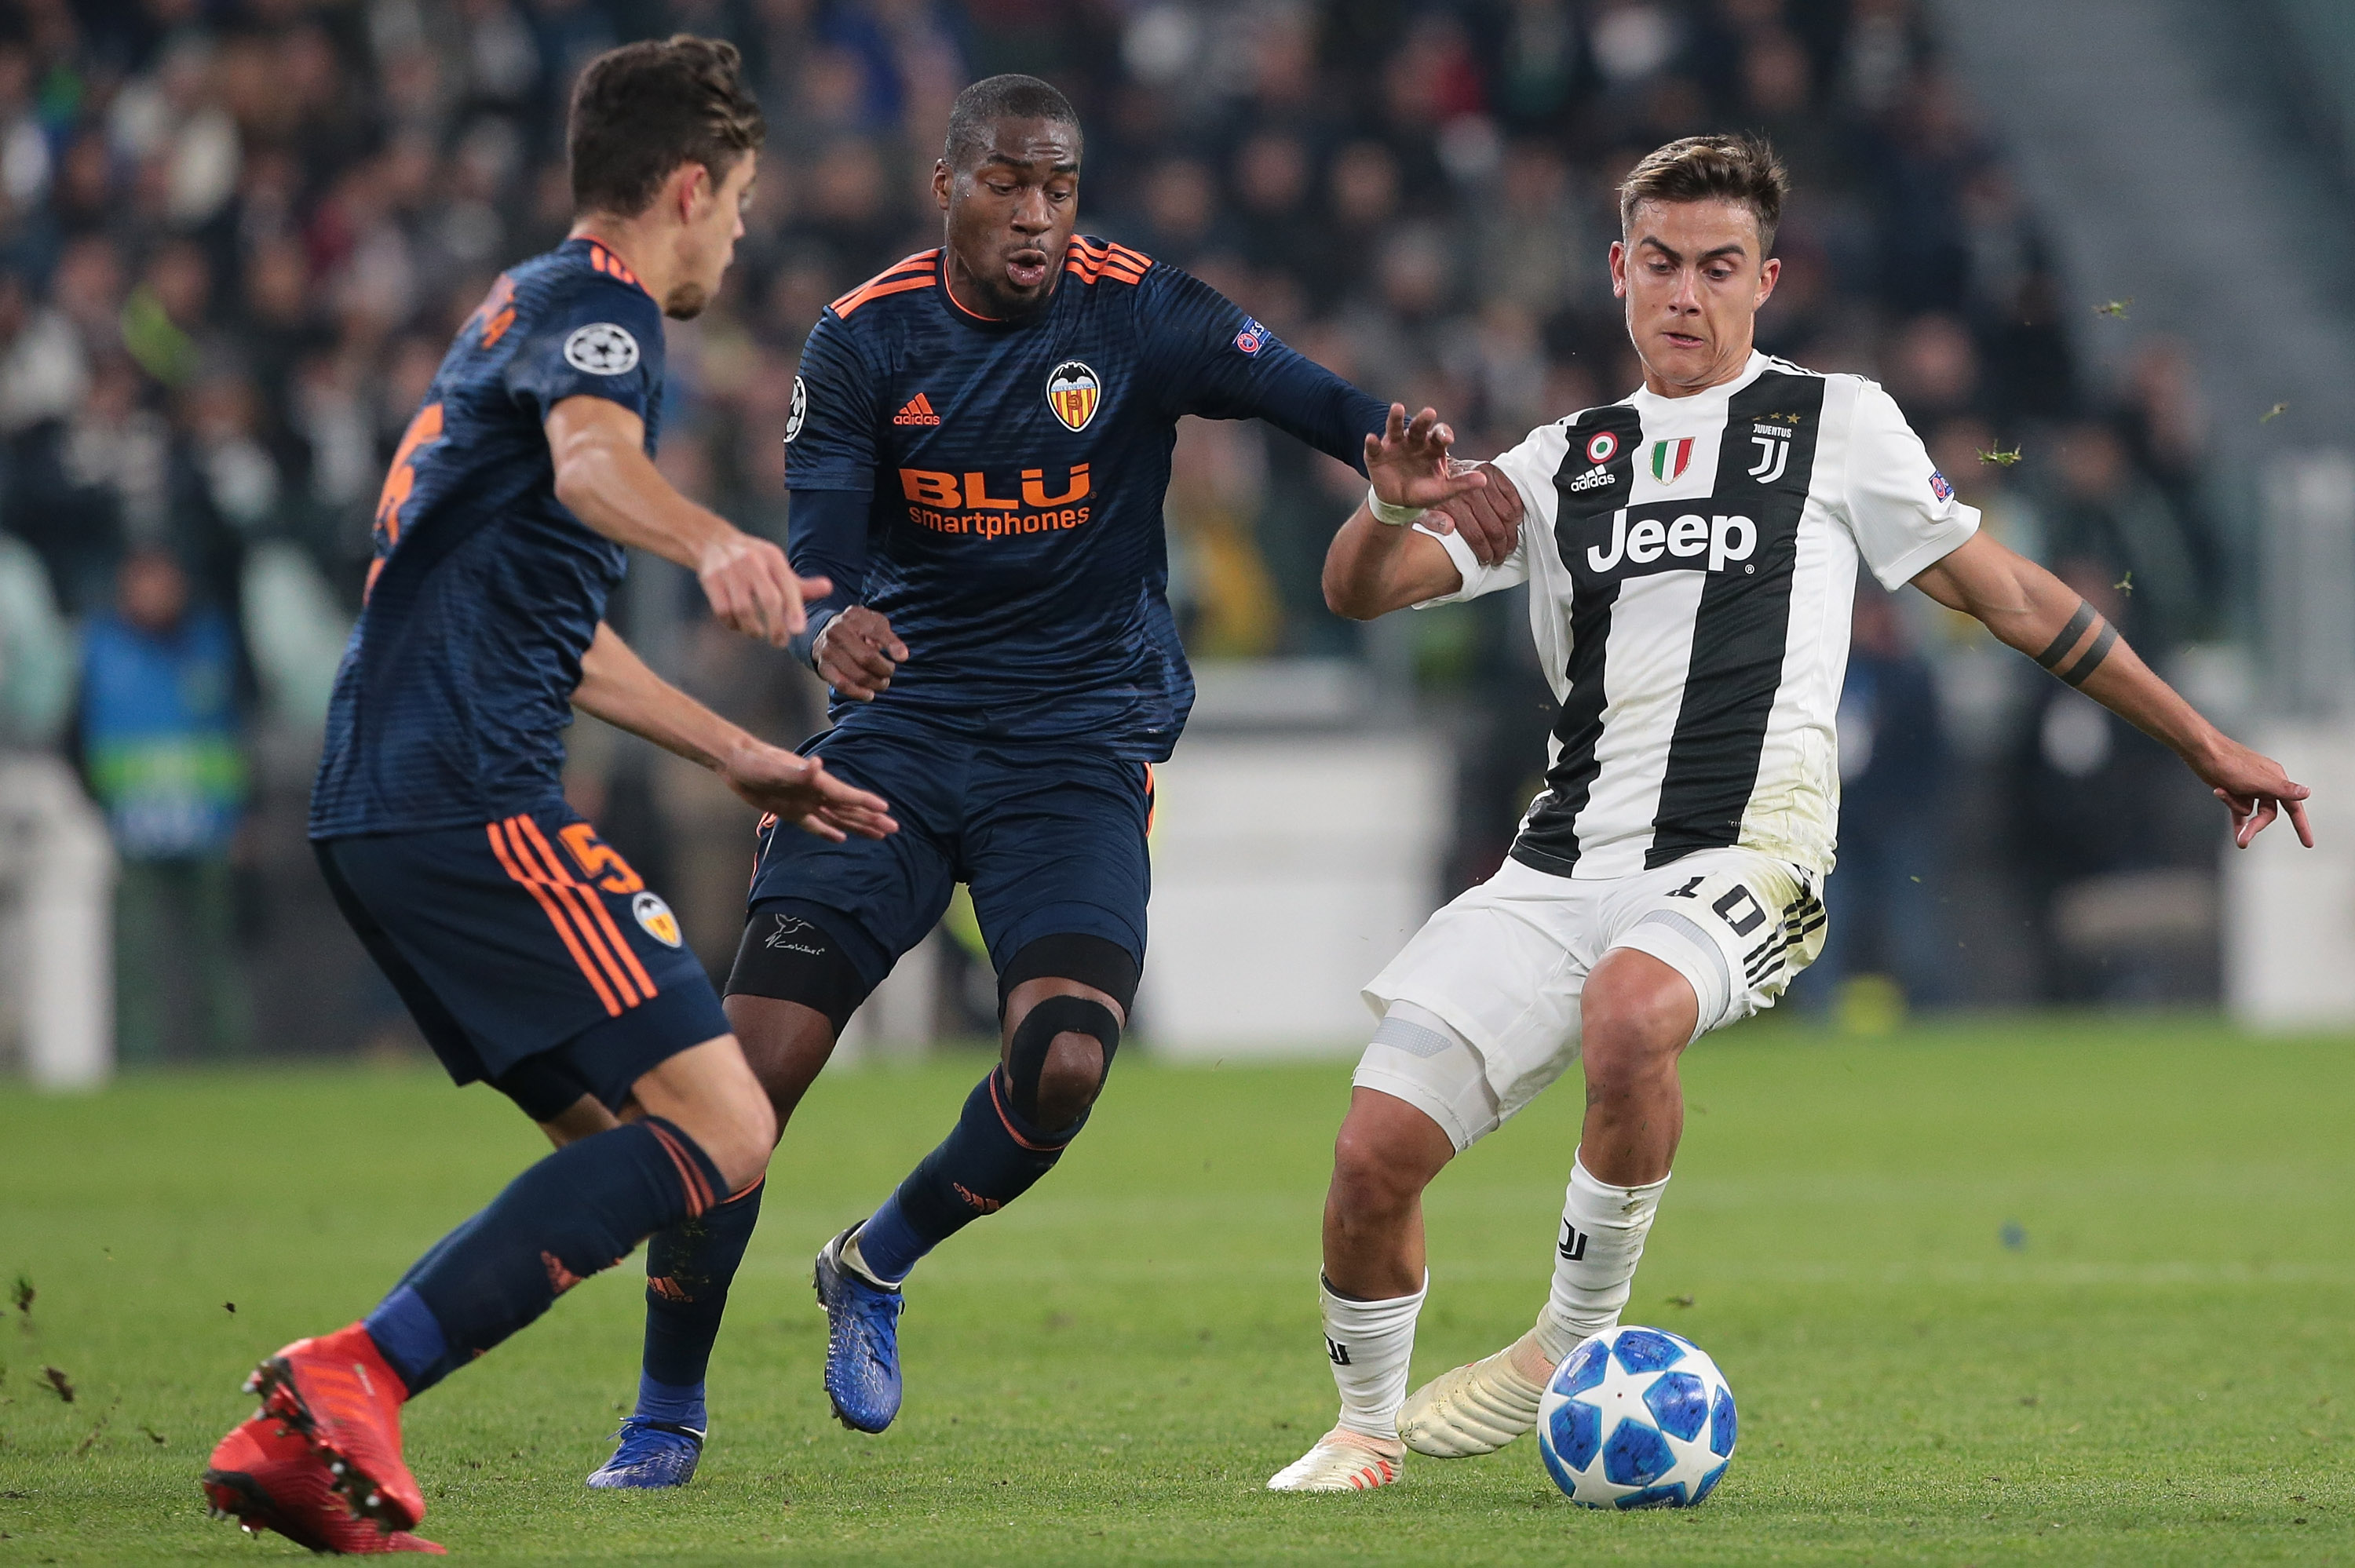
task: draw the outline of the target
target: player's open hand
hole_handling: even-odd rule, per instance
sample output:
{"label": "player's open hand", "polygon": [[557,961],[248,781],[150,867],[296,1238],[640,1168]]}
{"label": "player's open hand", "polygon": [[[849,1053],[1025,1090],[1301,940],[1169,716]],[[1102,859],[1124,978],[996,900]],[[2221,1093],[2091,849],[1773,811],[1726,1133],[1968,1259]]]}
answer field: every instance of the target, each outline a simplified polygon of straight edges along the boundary
{"label": "player's open hand", "polygon": [[831,583],[824,577],[803,579],[794,575],[783,550],[772,543],[731,528],[704,546],[696,570],[715,617],[730,629],[780,648],[805,626],[805,600],[831,592]]}
{"label": "player's open hand", "polygon": [[1464,467],[1476,467],[1491,480],[1484,486],[1465,492],[1429,510],[1423,525],[1443,535],[1453,531],[1462,536],[1483,566],[1494,567],[1504,561],[1516,549],[1524,510],[1519,492],[1489,464],[1460,464]]}
{"label": "player's open hand", "polygon": [[732,790],[750,804],[830,842],[842,842],[850,834],[878,840],[898,830],[885,800],[847,783],[826,770],[819,758],[803,756],[753,740],[726,758],[721,773]]}
{"label": "player's open hand", "polygon": [[1365,464],[1376,495],[1389,505],[1429,509],[1455,496],[1487,486],[1488,478],[1476,467],[1465,468],[1451,463],[1447,455],[1455,439],[1452,429],[1441,421],[1434,410],[1426,407],[1409,422],[1403,404],[1392,404],[1382,437],[1366,436],[1364,447]]}
{"label": "player's open hand", "polygon": [[2225,737],[2215,757],[2194,764],[2196,770],[2231,813],[2236,847],[2244,849],[2280,814],[2286,813],[2302,844],[2309,849],[2316,843],[2303,804],[2311,794],[2309,788],[2291,780],[2278,762]]}
{"label": "player's open hand", "polygon": [[838,694],[860,702],[869,702],[888,688],[898,664],[908,660],[908,649],[895,635],[886,616],[863,606],[853,606],[827,622],[814,646],[814,661],[817,673]]}

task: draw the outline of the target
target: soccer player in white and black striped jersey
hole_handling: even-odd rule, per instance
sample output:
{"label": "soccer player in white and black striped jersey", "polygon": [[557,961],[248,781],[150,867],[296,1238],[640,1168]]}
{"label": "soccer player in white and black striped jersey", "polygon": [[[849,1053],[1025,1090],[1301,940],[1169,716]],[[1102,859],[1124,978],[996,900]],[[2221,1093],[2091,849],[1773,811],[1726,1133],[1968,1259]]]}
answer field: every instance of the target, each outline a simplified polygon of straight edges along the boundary
{"label": "soccer player in white and black striped jersey", "polygon": [[[1364,992],[1382,1019],[1357,1071],[1325,1212],[1322,1307],[1342,1414],[1336,1429],[1268,1483],[1276,1490],[1357,1490],[1397,1479],[1406,1447],[1443,1457],[1489,1452],[1532,1427],[1549,1371],[1582,1340],[1617,1323],[1683,1128],[1678,1057],[1700,1035],[1770,1005],[1822,945],[1838,791],[1835,729],[1859,561],[1887,588],[1911,582],[2168,745],[2226,804],[2241,847],[2285,810],[2307,845],[2304,787],[2206,722],[2058,578],[1983,535],[1885,391],[1856,375],[1817,375],[1753,350],[1753,316],[1774,289],[1774,231],[1788,181],[1769,146],[1753,138],[1693,137],[1643,158],[1621,189],[1623,229],[1609,265],[1646,376],[1641,390],[1539,429],[1490,466],[1486,504],[1524,508],[1518,546],[1500,565],[1484,566],[1453,531],[1400,505],[1405,478],[1445,465],[1449,433],[1427,415],[1367,441],[1372,491],[1331,545],[1324,581],[1333,609],[1359,620],[1529,582],[1531,630],[1560,704],[1545,781],[1501,871],[1436,914]],[[1588,1100],[1545,1306],[1524,1338],[1404,1397],[1413,1331],[1426,1285],[1420,1193],[1443,1167],[1582,1060]]]}

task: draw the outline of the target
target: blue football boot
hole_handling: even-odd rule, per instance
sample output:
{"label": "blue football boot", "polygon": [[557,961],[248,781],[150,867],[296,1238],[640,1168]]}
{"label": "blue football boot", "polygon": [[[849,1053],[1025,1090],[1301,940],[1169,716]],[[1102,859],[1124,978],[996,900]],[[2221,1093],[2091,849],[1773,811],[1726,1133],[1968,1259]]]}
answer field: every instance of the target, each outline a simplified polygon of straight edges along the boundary
{"label": "blue football boot", "polygon": [[897,1415],[902,1399],[895,1327],[905,1304],[901,1291],[881,1289],[842,1264],[841,1253],[856,1226],[837,1235],[817,1254],[814,1272],[815,1293],[828,1317],[828,1341],[824,1382],[837,1418],[848,1428],[871,1434],[884,1431]]}
{"label": "blue football boot", "polygon": [[621,1423],[618,1448],[605,1465],[587,1478],[586,1486],[599,1489],[658,1489],[683,1487],[693,1478],[707,1434],[681,1424],[633,1415]]}

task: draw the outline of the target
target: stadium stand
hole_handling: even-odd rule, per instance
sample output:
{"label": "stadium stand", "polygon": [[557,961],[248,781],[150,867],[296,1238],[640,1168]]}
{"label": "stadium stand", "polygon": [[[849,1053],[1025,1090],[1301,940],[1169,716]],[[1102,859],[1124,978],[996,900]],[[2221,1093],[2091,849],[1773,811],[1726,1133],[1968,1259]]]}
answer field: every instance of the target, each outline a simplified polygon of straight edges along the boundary
{"label": "stadium stand", "polygon": [[[153,962],[237,945],[257,974],[258,1029],[271,1048],[353,1041],[394,1014],[325,920],[299,825],[326,682],[359,596],[380,472],[447,340],[505,263],[551,245],[567,224],[562,105],[576,64],[617,39],[686,29],[736,38],[760,82],[772,135],[739,264],[714,311],[674,334],[665,468],[733,517],[783,536],[780,443],[798,344],[825,302],[895,257],[937,241],[925,181],[950,97],[973,76],[1014,68],[1051,76],[1079,103],[1089,131],[1083,228],[1200,273],[1288,338],[1374,391],[1446,409],[1475,453],[1501,449],[1535,422],[1620,395],[1637,379],[1603,270],[1617,175],[1643,149],[1702,128],[1760,128],[1775,137],[1797,180],[1763,346],[1814,367],[1875,374],[2008,541],[2103,592],[2140,645],[2163,651],[2216,633],[2232,595],[2191,369],[2179,345],[2146,341],[2115,382],[2089,370],[2072,340],[2094,318],[2056,266],[2002,154],[1910,0],[1546,0],[1275,5],[1228,0],[18,0],[0,25],[0,747],[91,765],[90,705],[59,719],[63,641],[113,621],[132,569],[177,573],[190,627],[226,626],[240,767],[213,775],[242,825],[201,853],[227,868]],[[1902,970],[1953,941],[1909,875],[1946,872],[1954,901],[2031,928],[1923,1001],[2213,993],[2213,960],[2186,965],[2161,943],[2121,958],[2068,930],[2071,885],[2130,872],[2208,875],[2205,819],[2187,827],[2166,756],[1915,604],[1873,620],[1876,657],[1926,673],[1940,702],[1881,715],[1877,754],[1893,768],[1952,751],[1937,810],[1889,812],[1884,920],[1907,940],[1828,959],[1825,973]],[[1168,511],[1183,624],[1199,657],[1368,656],[1359,630],[1325,612],[1315,582],[1325,538],[1361,480],[1257,428],[1193,425],[1182,441]],[[1512,602],[1419,617],[1396,661],[1444,715],[1464,758],[1455,885],[1494,865],[1532,780],[1544,695]],[[698,947],[727,952],[742,854],[726,806],[670,786],[635,751],[596,743],[579,760],[582,800],[678,899]],[[747,645],[703,636],[699,610],[657,571],[629,598],[630,630],[662,668],[787,733],[815,724],[811,683]],[[2129,817],[2089,863],[2051,864],[2046,848],[2099,811]],[[157,1054],[232,1049],[240,1022],[181,1028]]]}

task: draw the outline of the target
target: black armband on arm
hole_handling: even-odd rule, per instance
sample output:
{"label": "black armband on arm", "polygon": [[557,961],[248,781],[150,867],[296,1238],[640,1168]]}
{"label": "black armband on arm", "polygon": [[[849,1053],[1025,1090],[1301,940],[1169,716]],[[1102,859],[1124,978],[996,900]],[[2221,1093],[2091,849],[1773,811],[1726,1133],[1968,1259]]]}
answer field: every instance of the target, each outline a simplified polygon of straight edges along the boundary
{"label": "black armband on arm", "polygon": [[[2039,663],[2072,687],[2081,687],[2103,662],[2119,640],[2115,627],[2098,615],[2090,604],[2081,599],[2079,606],[2061,631],[2037,658]],[[2100,628],[2088,650],[2066,669],[2060,668],[2066,656],[2091,628]]]}
{"label": "black armband on arm", "polygon": [[2081,599],[2077,609],[2060,632],[2042,652],[2036,656],[2038,663],[2048,671],[2054,671],[2069,650],[2073,647],[2098,617],[2090,604]]}
{"label": "black armband on arm", "polygon": [[2082,687],[2084,683],[2104,662],[2118,641],[2118,635],[2115,625],[2104,621],[2099,634],[2087,652],[2066,671],[2059,672],[2060,678],[2073,687]]}

